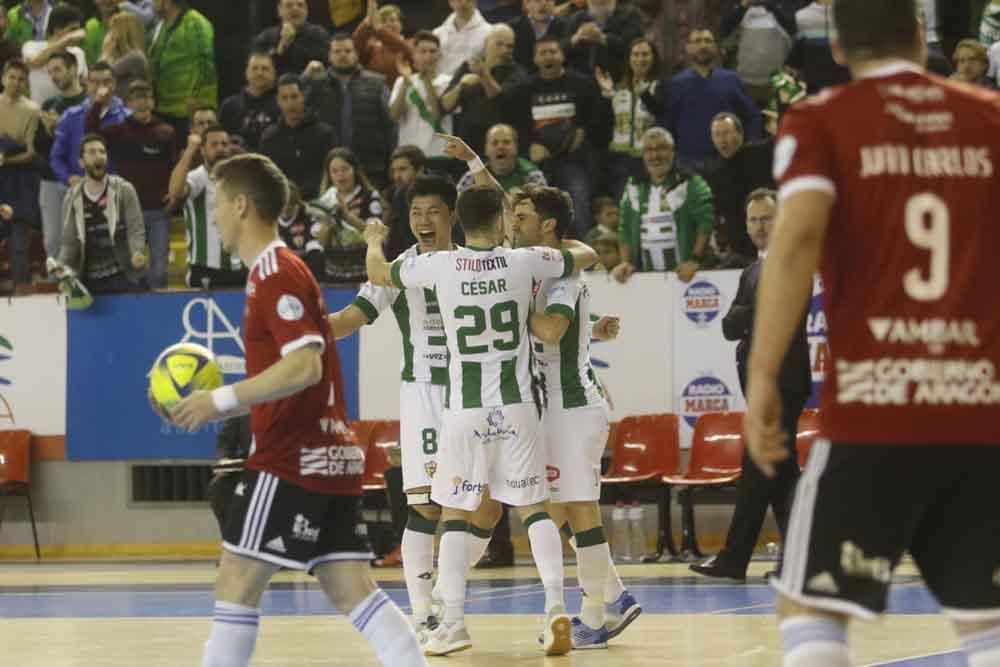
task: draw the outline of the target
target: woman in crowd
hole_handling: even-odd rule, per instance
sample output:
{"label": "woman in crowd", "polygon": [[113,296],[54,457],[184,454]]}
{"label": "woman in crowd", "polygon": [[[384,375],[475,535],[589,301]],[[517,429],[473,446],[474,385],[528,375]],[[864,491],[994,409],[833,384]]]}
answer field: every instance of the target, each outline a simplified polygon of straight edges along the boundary
{"label": "woman in crowd", "polygon": [[353,33],[353,38],[360,62],[367,69],[384,75],[387,87],[391,90],[397,75],[397,59],[401,57],[408,62],[412,62],[413,58],[412,50],[402,36],[402,12],[396,5],[387,4],[378,9],[376,0],[368,0],[368,14]]}
{"label": "woman in crowd", "polygon": [[656,49],[650,40],[642,37],[633,40],[629,47],[624,77],[616,86],[609,75],[599,67],[594,75],[603,96],[611,100],[614,117],[614,126],[609,158],[609,184],[614,200],[619,199],[629,176],[639,176],[643,174],[642,149],[642,134],[656,123],[654,115],[656,103],[654,99],[660,73],[660,60]]}
{"label": "woman in crowd", "polygon": [[126,100],[129,85],[136,80],[143,80],[151,82],[151,74],[148,60],[145,54],[145,35],[142,23],[138,16],[130,12],[120,12],[111,18],[110,27],[104,41],[101,59],[109,63],[114,71],[116,84],[116,96]]}

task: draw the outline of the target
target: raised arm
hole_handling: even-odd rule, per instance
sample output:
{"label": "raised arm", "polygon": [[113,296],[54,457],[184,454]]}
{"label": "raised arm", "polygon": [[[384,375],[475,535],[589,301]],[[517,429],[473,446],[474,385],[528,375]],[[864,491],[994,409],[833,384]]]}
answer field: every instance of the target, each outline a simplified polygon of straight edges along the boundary
{"label": "raised arm", "polygon": [[376,285],[388,286],[392,285],[391,270],[393,265],[386,260],[383,249],[383,244],[388,235],[388,228],[380,222],[372,221],[365,226],[364,235],[367,244],[366,267],[369,281]]}
{"label": "raised arm", "polygon": [[187,198],[189,190],[186,179],[194,159],[201,147],[201,137],[195,133],[191,133],[188,137],[187,146],[171,173],[168,188],[169,207],[172,208]]}

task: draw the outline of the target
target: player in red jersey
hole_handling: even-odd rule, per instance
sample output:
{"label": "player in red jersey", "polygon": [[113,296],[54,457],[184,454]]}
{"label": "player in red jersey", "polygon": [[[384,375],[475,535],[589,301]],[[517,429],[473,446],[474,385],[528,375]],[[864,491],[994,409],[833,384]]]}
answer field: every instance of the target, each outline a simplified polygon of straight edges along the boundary
{"label": "player in red jersey", "polygon": [[287,200],[287,182],[272,161],[260,155],[242,155],[218,164],[212,173],[217,184],[216,221],[222,241],[228,252],[236,252],[250,268],[244,319],[247,379],[211,392],[196,392],[179,404],[172,414],[175,422],[189,430],[250,409],[254,446],[228,512],[223,554],[217,574],[214,622],[202,659],[205,666],[249,666],[257,634],[260,597],[280,565],[314,573],[331,602],[349,616],[385,665],[426,665],[414,633],[400,610],[373,581],[367,561],[372,557],[359,508],[364,456],[345,423],[343,381],[333,336],[325,322],[326,307],[319,287],[306,265],[278,239],[276,221]]}
{"label": "player in red jersey", "polygon": [[775,379],[784,353],[805,307],[817,265],[824,278],[832,364],[822,395],[824,441],[816,443],[796,494],[777,591],[786,666],[837,667],[850,664],[845,628],[849,617],[870,618],[884,611],[891,576],[904,551],[910,551],[928,586],[954,624],[972,667],[1000,666],[1000,350],[1000,311],[991,295],[1000,278],[1000,229],[994,209],[1000,178],[1000,100],[992,94],[927,74],[915,64],[925,62],[924,32],[913,0],[837,0],[834,9],[839,57],[849,66],[856,81],[794,105],[783,120],[775,155],[775,175],[781,185],[779,218],[763,272],[750,366],[746,430],[751,457],[768,473],[788,450],[782,446]]}

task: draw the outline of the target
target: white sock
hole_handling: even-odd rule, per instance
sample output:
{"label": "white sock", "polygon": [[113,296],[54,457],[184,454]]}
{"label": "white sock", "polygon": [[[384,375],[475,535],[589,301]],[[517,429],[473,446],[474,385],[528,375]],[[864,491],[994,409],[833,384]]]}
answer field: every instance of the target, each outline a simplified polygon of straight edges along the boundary
{"label": "white sock", "polygon": [[406,667],[420,667],[427,664],[413,630],[403,613],[389,598],[383,590],[377,588],[350,612],[349,617],[352,623],[375,651],[381,664],[386,665]]}
{"label": "white sock", "polygon": [[401,542],[401,553],[403,564],[404,575],[413,615],[417,619],[423,620],[429,615],[431,606],[431,591],[433,584],[434,558],[434,538],[437,522],[426,519],[411,509]]}
{"label": "white sock", "polygon": [[466,537],[468,546],[468,566],[471,570],[481,560],[489,544],[492,534],[491,532],[474,525],[470,523],[469,530]]}
{"label": "white sock", "polygon": [[847,627],[842,623],[824,618],[809,616],[795,616],[783,620],[779,626],[783,641],[784,649],[783,667],[851,667],[852,660],[847,642]]}
{"label": "white sock", "polygon": [[259,624],[259,609],[223,601],[215,601],[214,618],[209,638],[205,645],[203,657],[203,667],[248,667],[253,653]]}
{"label": "white sock", "polygon": [[547,613],[554,605],[565,605],[564,596],[564,567],[561,541],[558,529],[546,512],[539,512],[526,518],[524,524],[527,528],[532,555],[545,590],[545,608]]}
{"label": "white sock", "polygon": [[[608,547],[607,556],[608,567],[607,565],[605,584],[603,594],[605,604],[610,604],[615,602],[626,590],[621,580]],[[575,536],[569,538],[569,543],[576,553],[579,567],[579,551]]]}
{"label": "white sock", "polygon": [[604,593],[608,577],[609,549],[602,527],[598,526],[577,535],[575,540],[577,544],[578,578],[585,595],[582,602],[580,618],[589,628],[599,628],[605,624],[605,604]]}
{"label": "white sock", "polygon": [[446,521],[440,543],[438,589],[445,606],[443,622],[448,624],[464,622],[464,610],[469,549],[467,543],[466,521]]}
{"label": "white sock", "polygon": [[1000,667],[1000,627],[995,627],[988,630],[971,634],[967,634],[960,637],[964,653],[966,654],[969,667]]}

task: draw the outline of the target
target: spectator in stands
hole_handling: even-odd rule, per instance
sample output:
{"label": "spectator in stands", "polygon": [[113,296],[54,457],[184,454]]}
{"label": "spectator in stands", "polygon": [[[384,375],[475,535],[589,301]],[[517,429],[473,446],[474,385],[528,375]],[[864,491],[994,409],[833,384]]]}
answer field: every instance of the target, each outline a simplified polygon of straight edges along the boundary
{"label": "spectator in stands", "polygon": [[452,118],[441,109],[440,99],[450,83],[450,75],[437,73],[441,56],[439,38],[430,32],[420,31],[414,35],[414,60],[412,64],[402,59],[397,64],[399,75],[393,87],[389,103],[389,116],[399,124],[398,139],[400,145],[413,145],[421,149],[428,158],[442,157],[444,144],[435,134],[452,132]]}
{"label": "spectator in stands", "polygon": [[325,5],[328,10],[330,18],[329,24],[333,26],[334,32],[341,32],[352,33],[365,15],[365,0],[311,0],[316,5]]}
{"label": "spectator in stands", "polygon": [[307,106],[332,127],[340,145],[350,147],[361,161],[366,171],[378,187],[384,187],[388,180],[386,169],[395,140],[396,126],[390,116],[384,79],[381,75],[361,68],[353,40],[348,33],[339,33],[331,40],[328,71],[317,62],[310,65],[310,77],[304,79]]}
{"label": "spectator in stands", "polygon": [[108,174],[108,160],[106,142],[100,135],[88,134],[81,141],[79,154],[85,177],[70,188],[63,205],[64,227],[59,261],[76,272],[80,279],[92,295],[130,292],[145,289],[142,273],[146,265],[145,252],[146,238],[139,198],[133,186],[123,178]]}
{"label": "spectator in stands", "polygon": [[213,467],[213,476],[209,484],[206,494],[221,534],[224,530],[228,507],[234,495],[251,448],[252,434],[249,414],[225,419],[216,441],[217,460]]}
{"label": "spectator in stands", "polygon": [[527,78],[527,71],[512,59],[515,37],[512,29],[506,24],[493,25],[486,42],[485,58],[474,57],[460,66],[452,78],[448,89],[441,98],[441,107],[446,114],[459,110],[454,117],[456,132],[478,155],[482,153],[487,130],[501,121],[506,114],[501,107],[501,94],[524,82]]}
{"label": "spectator in stands", "polygon": [[153,0],[126,0],[119,3],[119,8],[137,16],[145,27],[152,28],[157,19],[156,13]]}
{"label": "spectator in stands", "polygon": [[832,8],[833,0],[816,0],[795,14],[797,34],[796,40],[785,64],[799,71],[807,86],[809,94],[813,94],[827,87],[848,82],[851,78],[848,69],[835,61],[831,47],[831,42],[833,27]]}
{"label": "spectator in stands", "polygon": [[730,70],[715,66],[718,50],[713,32],[707,28],[700,27],[691,31],[687,46],[692,66],[672,79],[668,85],[660,89],[659,102],[664,110],[660,124],[671,132],[677,139],[677,161],[683,167],[697,171],[707,168],[718,157],[711,140],[710,126],[713,118],[720,112],[727,111],[735,114],[741,119],[748,139],[755,140],[761,136],[762,122],[759,110],[746,93],[738,74]]}
{"label": "spectator in stands", "polygon": [[357,157],[348,148],[333,148],[326,157],[321,187],[323,194],[315,203],[332,217],[331,223],[320,234],[320,241],[324,248],[326,259],[326,279],[332,282],[362,282],[366,279],[364,229],[369,220],[382,221],[383,208],[379,193],[374,189]]}
{"label": "spectator in stands", "polygon": [[594,199],[592,203],[592,207],[595,223],[594,230],[601,230],[613,232],[617,235],[620,222],[619,210],[617,201],[613,198],[605,196],[601,196]]}
{"label": "spectator in stands", "polygon": [[50,160],[56,126],[67,109],[85,102],[88,96],[80,84],[77,59],[66,50],[51,55],[46,68],[59,93],[47,100],[42,106],[35,142],[35,153],[43,163],[40,175],[39,204],[45,249],[48,257],[58,258],[61,245],[62,221],[62,203],[68,186],[60,181],[51,167]]}
{"label": "spectator in stands", "polygon": [[988,48],[1000,40],[1000,0],[992,0],[983,7],[982,17],[979,32],[979,39],[982,44]]}
{"label": "spectator in stands", "polygon": [[[94,97],[101,87],[115,90],[115,77],[109,64],[99,61],[90,69],[87,79],[87,99],[82,103],[66,110],[55,127],[52,149],[50,155],[50,164],[55,175],[61,183],[73,187],[84,175],[80,159],[81,142],[85,134],[85,122],[86,114],[94,103]],[[101,126],[105,127],[123,122],[130,112],[119,97],[111,96],[101,107]],[[114,161],[111,160],[107,169],[112,172],[116,171]]]}
{"label": "spectator in stands", "polygon": [[[790,455],[775,466],[776,474],[768,478],[744,453],[735,506],[725,546],[721,552],[702,563],[690,566],[693,571],[707,576],[744,580],[769,504],[772,509],[780,531],[785,536],[793,489],[800,474],[795,447],[795,436],[799,417],[812,391],[810,355],[807,333],[807,313],[802,313],[800,325],[782,362],[778,379],[778,389],[781,399],[781,427],[793,436],[783,439]],[[757,288],[762,264],[759,259],[741,273],[738,292],[722,322],[723,334],[728,341],[739,341],[736,351],[736,360],[741,388],[746,395],[747,381],[747,361],[751,347],[756,305]],[[748,196],[746,204],[746,218],[750,236],[761,253],[765,253],[775,217],[777,195],[773,190],[757,189]]]}
{"label": "spectator in stands", "polygon": [[413,145],[401,145],[395,149],[390,159],[390,184],[383,194],[383,200],[388,206],[383,220],[389,228],[389,234],[386,244],[385,252],[387,260],[392,261],[408,248],[417,242],[411,231],[409,223],[409,208],[407,200],[407,194],[409,187],[418,176],[424,173],[426,158],[422,150]]}
{"label": "spectator in stands", "polygon": [[279,238],[307,265],[317,281],[323,281],[325,277],[325,256],[318,235],[329,222],[330,218],[323,210],[302,200],[299,188],[293,183],[289,183],[289,197],[287,205],[278,220]]}
{"label": "spectator in stands", "polygon": [[716,168],[704,175],[712,191],[718,223],[728,254],[724,261],[725,268],[742,268],[750,264],[757,257],[757,248],[748,233],[746,222],[746,198],[749,193],[760,188],[774,188],[772,166],[774,146],[772,138],[760,143],[750,144],[745,143],[742,123],[738,117],[728,112],[722,112],[713,119],[711,126],[712,140],[721,158]]}
{"label": "spectator in stands", "polygon": [[592,77],[565,70],[563,53],[559,41],[552,37],[543,37],[536,41],[535,60],[538,72],[521,85],[513,89],[505,103],[509,110],[512,125],[529,149],[528,154],[531,161],[541,166],[545,173],[548,183],[568,192],[573,200],[576,238],[583,238],[592,224],[590,206],[592,195],[591,175],[594,169],[594,149],[603,150],[610,142],[611,118],[610,102],[602,98]]}
{"label": "spectator in stands", "polygon": [[191,108],[200,104],[218,107],[218,82],[215,64],[213,26],[201,13],[188,6],[187,0],[157,0],[154,4],[162,25],[148,49],[157,101],[157,115],[174,127],[179,142],[183,142],[188,134],[188,117]]}
{"label": "spectator in stands", "polygon": [[538,38],[551,36],[561,41],[566,35],[567,19],[554,15],[555,5],[554,0],[524,0],[523,5],[524,14],[512,20],[510,24],[515,34],[514,60],[529,72],[533,73],[537,70],[534,61],[535,43]]}
{"label": "spectator in stands", "polygon": [[298,185],[305,199],[312,200],[320,194],[319,187],[326,155],[337,143],[333,129],[327,124],[318,120],[314,112],[306,109],[305,99],[299,78],[293,74],[286,74],[279,78],[277,90],[277,100],[281,113],[279,120],[265,131],[260,142],[260,152],[271,158],[290,180]]}
{"label": "spectator in stands", "polygon": [[595,77],[603,97],[610,100],[614,117],[608,164],[610,190],[613,197],[619,198],[629,177],[641,175],[643,170],[641,138],[645,131],[656,124],[653,111],[658,108],[655,97],[659,84],[660,68],[659,57],[652,43],[644,37],[639,37],[630,44],[624,76],[616,87],[610,74],[599,68],[595,71]]}
{"label": "spectator in stands", "polygon": [[21,60],[12,60],[5,64],[2,77],[3,91],[0,95],[0,200],[13,208],[14,216],[9,220],[8,249],[11,271],[16,295],[30,289],[31,276],[29,268],[30,224],[37,214],[38,204],[38,177],[33,165],[35,156],[34,147],[40,110],[38,105],[21,94],[28,78],[28,68]]}
{"label": "spectator in stands", "polygon": [[241,92],[223,101],[219,113],[219,122],[233,136],[240,136],[248,150],[256,151],[264,131],[270,126],[278,121],[280,114],[275,86],[277,77],[272,57],[268,52],[254,51],[248,58],[245,72],[246,86]]}
{"label": "spectator in stands", "polygon": [[413,51],[402,36],[402,12],[396,5],[388,4],[377,8],[377,0],[368,0],[368,11],[367,16],[353,33],[353,40],[361,65],[368,70],[383,75],[387,86],[391,88],[397,76],[396,61],[400,58],[413,62]]}
{"label": "spectator in stands", "polygon": [[992,81],[986,77],[990,64],[987,49],[979,40],[967,39],[961,41],[956,48],[953,57],[955,72],[951,77],[961,82],[988,87],[994,87]]}
{"label": "spectator in stands", "polygon": [[128,107],[133,113],[120,124],[101,127],[100,112],[112,94],[110,88],[102,88],[97,91],[92,105],[86,116],[86,129],[88,133],[99,133],[107,142],[110,155],[114,157],[119,174],[134,186],[139,197],[150,255],[147,279],[150,287],[156,289],[166,288],[169,250],[170,220],[164,209],[164,202],[168,190],[171,168],[177,159],[177,148],[174,129],[153,114],[154,101],[152,85],[144,81],[133,81],[127,94]]}
{"label": "spectator in stands", "polygon": [[636,0],[635,3],[640,13],[640,23],[644,26],[644,35],[653,42],[660,54],[664,73],[668,77],[680,72],[690,63],[686,48],[692,28],[699,26],[707,26],[714,31],[720,27],[722,0],[674,0],[667,2],[660,0]]}
{"label": "spectator in stands", "polygon": [[702,177],[675,165],[675,142],[668,131],[659,127],[648,129],[643,138],[643,156],[646,172],[643,177],[629,180],[620,203],[619,241],[623,260],[612,275],[618,282],[626,282],[634,271],[676,271],[680,281],[689,282],[705,262],[714,225],[714,216],[712,192]]}
{"label": "spectator in stands", "polygon": [[[168,197],[168,209],[184,201],[184,213],[187,235],[187,272],[186,283],[188,287],[209,289],[216,288],[240,288],[245,287],[247,272],[236,255],[230,255],[223,246],[214,222],[216,190],[210,171],[217,163],[231,155],[231,144],[228,132],[221,125],[215,125],[201,132],[189,134],[186,148],[171,173]],[[203,164],[192,171],[191,167],[198,154]]]}
{"label": "spectator in stands", "polygon": [[328,55],[330,38],[326,29],[321,26],[308,22],[308,6],[305,0],[278,0],[278,10],[282,24],[264,30],[256,38],[254,48],[271,54],[279,77],[285,73],[302,74],[309,63],[314,60],[323,61]]}
{"label": "spectator in stands", "polygon": [[770,95],[770,77],[775,72],[781,70],[791,49],[797,26],[792,16],[785,14],[773,0],[759,0],[755,2],[737,2],[723,20],[720,33],[724,44],[732,38],[736,43],[735,66],[750,96],[759,107],[766,105]]}
{"label": "spectator in stands", "polygon": [[602,227],[595,227],[586,237],[586,243],[595,249],[599,256],[599,262],[593,267],[593,271],[611,273],[621,262],[621,257],[617,231],[612,231]]}
{"label": "spectator in stands", "polygon": [[43,41],[30,40],[24,43],[21,51],[24,62],[29,68],[28,85],[30,89],[30,99],[40,105],[59,92],[49,77],[46,66],[51,55],[58,52],[67,51],[77,59],[79,75],[85,78],[88,71],[85,53],[78,45],[83,41],[85,34],[81,27],[82,15],[76,7],[60,3],[51,13],[48,26],[48,39]]}
{"label": "spectator in stands", "polygon": [[49,0],[23,0],[23,2],[16,2],[7,12],[7,24],[5,34],[5,38],[14,42],[19,48],[28,41],[44,41],[48,35],[47,26],[50,19],[50,15],[54,8],[54,3]]}
{"label": "spectator in stands", "polygon": [[192,108],[189,123],[191,133],[203,134],[207,128],[219,124],[219,118],[215,107],[211,105],[196,105]]}
{"label": "spectator in stands", "polygon": [[489,34],[490,26],[476,7],[476,0],[447,0],[452,12],[442,24],[434,29],[433,33],[440,41],[441,57],[439,71],[450,77],[463,63],[476,56],[482,56],[483,47]]}
{"label": "spectator in stands", "polygon": [[21,48],[19,44],[6,36],[7,30],[7,13],[0,6],[0,70],[10,60],[20,58]]}
{"label": "spectator in stands", "polygon": [[616,80],[623,76],[629,47],[633,40],[643,35],[639,17],[631,6],[619,3],[615,0],[588,0],[586,11],[576,13],[569,18],[563,43],[568,67],[589,75],[599,67],[606,71]]}
{"label": "spectator in stands", "polygon": [[[487,131],[485,145],[486,167],[507,193],[528,185],[547,185],[544,174],[537,165],[519,156],[517,133],[509,124],[496,124]],[[474,185],[474,177],[471,171],[465,173],[456,186],[460,193]]]}
{"label": "spectator in stands", "polygon": [[91,65],[102,59],[102,55],[106,36],[110,30],[110,23],[113,16],[119,11],[118,0],[94,0],[94,4],[98,14],[88,19],[84,25],[86,35],[83,48],[86,54],[87,63]]}
{"label": "spectator in stands", "polygon": [[115,94],[122,98],[126,98],[132,82],[137,81],[152,82],[151,68],[145,53],[145,34],[140,20],[136,15],[129,12],[119,12],[111,17],[108,32],[104,40],[100,59],[112,65],[116,80],[116,89]]}

